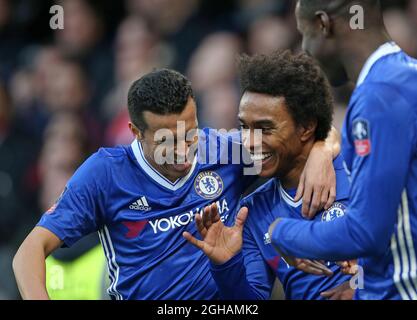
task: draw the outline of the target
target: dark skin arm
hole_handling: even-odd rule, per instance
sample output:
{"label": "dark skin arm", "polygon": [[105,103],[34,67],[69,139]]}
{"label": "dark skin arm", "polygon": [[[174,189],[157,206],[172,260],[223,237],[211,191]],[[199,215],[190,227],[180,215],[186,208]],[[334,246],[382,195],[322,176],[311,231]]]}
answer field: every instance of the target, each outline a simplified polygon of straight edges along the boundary
{"label": "dark skin arm", "polygon": [[303,199],[302,210],[303,216],[309,219],[313,219],[316,213],[324,208],[327,210],[334,203],[336,196],[336,177],[333,165],[333,159],[337,157],[340,153],[340,135],[337,130],[333,127],[325,141],[317,141],[314,145],[311,151],[300,179],[295,200]]}

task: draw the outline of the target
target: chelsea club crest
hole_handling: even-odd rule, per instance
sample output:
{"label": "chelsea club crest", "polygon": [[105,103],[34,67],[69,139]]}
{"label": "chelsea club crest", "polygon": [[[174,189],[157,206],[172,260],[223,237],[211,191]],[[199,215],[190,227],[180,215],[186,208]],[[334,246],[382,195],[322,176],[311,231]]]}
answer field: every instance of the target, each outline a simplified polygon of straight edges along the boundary
{"label": "chelsea club crest", "polygon": [[345,215],[346,210],[346,206],[343,204],[339,202],[335,202],[329,209],[323,212],[321,220],[325,222],[333,221],[334,220]]}
{"label": "chelsea club crest", "polygon": [[207,199],[211,199],[215,198],[221,194],[223,190],[224,185],[222,180],[220,176],[216,172],[212,171],[206,171],[198,174],[195,180],[194,185],[195,191],[202,197]]}

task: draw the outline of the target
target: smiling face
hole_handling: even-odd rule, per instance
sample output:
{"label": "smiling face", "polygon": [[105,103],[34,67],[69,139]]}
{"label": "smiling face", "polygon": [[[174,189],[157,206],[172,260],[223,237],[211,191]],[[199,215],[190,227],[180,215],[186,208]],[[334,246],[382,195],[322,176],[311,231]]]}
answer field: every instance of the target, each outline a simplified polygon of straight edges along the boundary
{"label": "smiling face", "polygon": [[[267,94],[263,94],[246,91],[243,95],[240,103],[239,114],[239,119],[242,130],[250,130],[250,138],[243,140],[245,148],[251,153],[254,160],[258,160],[254,155],[262,146],[262,169],[259,176],[268,178],[273,176],[282,177],[286,176],[294,167],[297,163],[296,159],[302,154],[303,148],[303,144],[301,140],[302,128],[298,128],[292,118],[287,108],[283,97],[275,97]],[[253,138],[255,129],[262,129],[262,141],[257,141]]]}
{"label": "smiling face", "polygon": [[[183,111],[179,114],[173,113],[174,114],[160,115],[146,110],[143,115],[147,128],[140,132],[131,122],[129,125],[132,131],[140,141],[143,149],[144,154],[149,163],[163,175],[172,181],[176,180],[187,175],[191,169],[195,154],[198,139],[197,132],[198,124],[196,114],[196,105],[194,99],[190,97]],[[172,162],[169,160],[163,163],[163,159],[172,159]]]}

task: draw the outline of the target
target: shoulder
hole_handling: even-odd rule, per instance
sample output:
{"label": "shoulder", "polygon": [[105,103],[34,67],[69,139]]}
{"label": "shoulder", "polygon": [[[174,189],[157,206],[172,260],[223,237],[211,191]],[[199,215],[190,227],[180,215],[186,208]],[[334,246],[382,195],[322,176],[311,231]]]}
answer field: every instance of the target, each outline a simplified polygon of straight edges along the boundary
{"label": "shoulder", "polygon": [[128,148],[128,146],[118,146],[109,148],[106,147],[100,148],[97,152],[92,155],[96,157],[105,161],[111,161],[111,159],[123,158],[127,156]]}
{"label": "shoulder", "polygon": [[362,119],[365,121],[377,121],[386,122],[392,125],[404,123],[402,122],[416,118],[416,104],[417,94],[415,99],[410,99],[394,84],[382,82],[366,82],[356,89],[352,97],[347,116],[350,121],[355,121],[355,119]]}
{"label": "shoulder", "polygon": [[118,147],[112,148],[101,148],[87,159],[76,171],[70,180],[68,184],[75,187],[85,186],[92,185],[102,185],[106,183],[108,174],[111,167],[121,160],[127,158],[127,148],[122,146]]}
{"label": "shoulder", "polygon": [[127,156],[127,147],[119,146],[120,147],[108,148],[101,148],[93,154],[85,161],[81,167],[88,169],[92,169],[100,171],[104,170],[107,167],[111,165],[116,162],[120,161],[120,159],[125,159]]}
{"label": "shoulder", "polygon": [[355,89],[352,99],[356,106],[355,107],[361,109],[363,106],[363,111],[373,112],[383,109],[384,111],[398,114],[402,112],[406,113],[416,108],[417,92],[415,89],[415,84],[417,81],[417,60],[410,57],[403,52],[399,52],[382,58],[375,63],[364,82]]}
{"label": "shoulder", "polygon": [[409,85],[409,81],[414,79],[414,83],[417,77],[417,60],[411,57],[404,52],[402,51],[397,53],[385,56],[376,62],[369,74],[369,80],[373,82],[386,83],[390,83],[400,85],[406,87]]}

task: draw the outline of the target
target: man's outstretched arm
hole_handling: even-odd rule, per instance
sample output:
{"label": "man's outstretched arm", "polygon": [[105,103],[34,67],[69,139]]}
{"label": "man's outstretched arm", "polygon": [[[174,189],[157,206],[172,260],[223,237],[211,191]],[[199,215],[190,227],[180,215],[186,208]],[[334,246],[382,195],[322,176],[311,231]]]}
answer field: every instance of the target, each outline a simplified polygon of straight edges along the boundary
{"label": "man's outstretched arm", "polygon": [[20,246],[13,260],[13,269],[18,287],[22,298],[26,300],[47,300],[49,297],[46,288],[46,281],[45,260],[49,254],[61,246],[63,243],[57,236],[45,228],[39,227],[35,227]]}
{"label": "man's outstretched arm", "polygon": [[300,179],[296,195],[294,200],[296,201],[303,198],[302,211],[303,216],[312,220],[317,212],[324,208],[327,209],[333,204],[336,196],[336,177],[333,165],[333,161],[340,153],[340,133],[333,127],[325,141],[316,141],[311,151]]}
{"label": "man's outstretched arm", "polygon": [[[415,129],[414,120],[405,104],[395,109],[391,106],[381,102],[384,98],[384,94],[396,95],[386,87],[384,92],[379,95],[367,96],[366,100],[355,115],[352,115],[352,125],[364,123],[368,126],[367,131],[369,150],[365,153],[362,149],[358,149],[353,162],[350,201],[347,215],[333,221],[324,223],[304,221],[289,219],[282,219],[271,230],[271,238],[274,245],[284,255],[306,258],[319,259],[334,261],[351,259],[381,254],[387,250],[397,221],[398,213],[403,214],[403,210],[408,210],[405,188],[409,169],[409,160],[414,152],[415,138]],[[355,137],[352,132],[352,142],[357,142]],[[371,87],[370,92],[376,91]]]}

